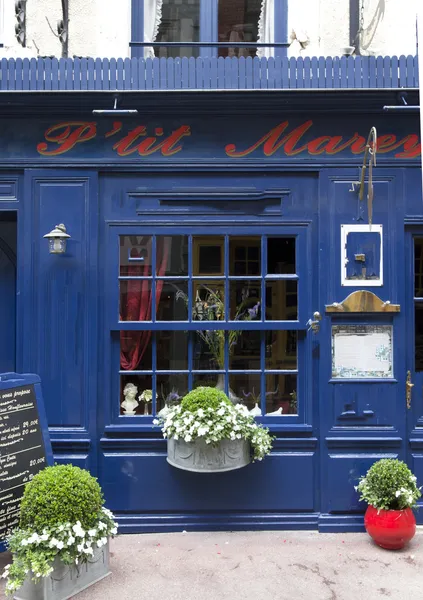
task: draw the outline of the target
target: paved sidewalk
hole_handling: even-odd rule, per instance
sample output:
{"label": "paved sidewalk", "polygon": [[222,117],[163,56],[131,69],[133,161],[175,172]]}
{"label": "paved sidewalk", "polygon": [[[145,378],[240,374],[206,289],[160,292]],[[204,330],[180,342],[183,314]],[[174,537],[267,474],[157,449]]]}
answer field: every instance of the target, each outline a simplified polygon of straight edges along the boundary
{"label": "paved sidewalk", "polygon": [[[112,575],[76,596],[76,600],[335,600],[419,599],[423,594],[423,531],[419,530],[416,536],[406,549],[394,552],[381,549],[374,545],[366,534],[321,534],[314,532],[290,532],[192,533],[122,535],[111,542],[111,561]],[[0,568],[10,561],[9,555],[0,554]],[[0,583],[0,598],[4,598],[4,583]]]}

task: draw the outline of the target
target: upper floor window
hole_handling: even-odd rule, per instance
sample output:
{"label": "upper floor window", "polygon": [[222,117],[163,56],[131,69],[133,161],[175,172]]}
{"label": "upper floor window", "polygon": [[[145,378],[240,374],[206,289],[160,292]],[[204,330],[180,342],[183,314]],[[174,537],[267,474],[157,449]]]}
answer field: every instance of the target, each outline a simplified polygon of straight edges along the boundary
{"label": "upper floor window", "polygon": [[[142,14],[145,43],[152,42],[155,46],[145,46],[144,57],[214,56],[272,56],[274,52],[272,47],[247,47],[242,44],[258,42],[264,44],[274,44],[275,7],[283,0],[220,0],[216,3],[205,0],[144,0]],[[225,46],[207,46],[211,42],[225,43]],[[134,6],[139,6],[140,0],[132,0]],[[133,19],[140,15],[133,10]],[[140,41],[142,36],[138,33],[136,41]],[[137,31],[137,27],[133,25],[133,32]],[[188,45],[184,46],[185,41]]]}

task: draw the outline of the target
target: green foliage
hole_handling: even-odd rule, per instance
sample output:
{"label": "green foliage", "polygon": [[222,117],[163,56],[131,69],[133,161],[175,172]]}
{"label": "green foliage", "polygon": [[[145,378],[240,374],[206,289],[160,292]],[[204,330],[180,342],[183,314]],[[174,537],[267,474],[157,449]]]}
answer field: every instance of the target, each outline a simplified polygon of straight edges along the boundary
{"label": "green foliage", "polygon": [[188,411],[194,413],[199,409],[205,410],[209,408],[216,410],[219,408],[221,403],[232,404],[224,392],[212,387],[206,387],[200,386],[187,394],[183,399],[181,403],[182,410],[183,412]]}
{"label": "green foliage", "polygon": [[68,522],[73,523],[80,521],[83,528],[89,529],[95,524],[104,501],[100,487],[95,478],[91,476],[89,472],[72,465],[55,465],[39,472],[26,486],[21,504],[20,525],[22,529],[30,528],[36,531],[41,531],[45,528]]}
{"label": "green foliage", "polygon": [[400,510],[414,506],[421,495],[420,490],[416,484],[416,478],[404,462],[396,459],[381,459],[372,465],[365,476],[361,478],[359,483],[356,489],[361,493],[360,500],[363,500],[378,509],[391,510]]}
{"label": "green foliage", "polygon": [[241,404],[233,405],[222,391],[215,388],[199,387],[186,395],[180,404],[169,410],[166,415],[152,421],[156,425],[161,425],[164,437],[170,437],[176,440],[181,439],[188,443],[198,438],[203,438],[207,444],[217,445],[221,440],[228,439],[232,440],[245,439],[249,441],[252,449],[253,460],[261,460],[271,452],[273,438],[267,429],[258,424],[245,406]]}
{"label": "green foliage", "polygon": [[39,473],[26,485],[21,505],[20,527],[14,530],[7,540],[8,546],[13,558],[12,564],[6,567],[2,577],[7,579],[6,592],[12,596],[28,576],[36,581],[51,574],[56,557],[66,565],[84,563],[100,548],[106,544],[109,537],[117,534],[117,526],[110,511],[103,506],[103,495],[96,479],[86,471],[71,465],[57,465],[45,469]]}

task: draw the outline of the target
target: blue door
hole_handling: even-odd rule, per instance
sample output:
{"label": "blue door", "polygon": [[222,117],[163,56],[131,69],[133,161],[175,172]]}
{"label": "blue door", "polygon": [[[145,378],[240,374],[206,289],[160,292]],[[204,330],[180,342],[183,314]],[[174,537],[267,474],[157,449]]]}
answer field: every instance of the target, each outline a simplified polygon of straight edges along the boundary
{"label": "blue door", "polygon": [[[398,401],[402,402],[407,415],[408,443],[408,464],[418,479],[418,485],[423,485],[423,229],[408,231],[406,249],[406,334],[407,344],[406,377],[402,395],[401,393]],[[415,512],[418,522],[423,523],[422,510]]]}
{"label": "blue door", "polygon": [[17,232],[15,215],[8,213],[0,213],[0,333],[0,373],[15,371],[16,347],[16,242]]}

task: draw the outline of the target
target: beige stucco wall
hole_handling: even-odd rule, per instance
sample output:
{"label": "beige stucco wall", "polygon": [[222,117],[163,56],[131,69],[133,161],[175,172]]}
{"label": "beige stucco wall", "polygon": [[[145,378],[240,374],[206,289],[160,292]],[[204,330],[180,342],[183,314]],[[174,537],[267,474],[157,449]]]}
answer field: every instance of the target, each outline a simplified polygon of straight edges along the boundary
{"label": "beige stucco wall", "polygon": [[[130,38],[130,0],[70,0],[69,47],[69,56],[118,57],[130,56],[129,42]],[[293,40],[288,55],[337,56],[342,54],[344,48],[350,45],[349,10],[349,0],[288,0],[288,31]],[[363,20],[364,30],[360,37],[364,54],[399,55],[416,53],[416,20],[417,2],[422,0],[360,0],[363,4]],[[14,0],[0,0],[0,15],[2,6],[4,16],[3,41],[5,48],[0,49],[0,56],[61,56],[61,45],[47,23],[47,16],[54,31],[61,16],[61,0],[27,0],[27,48],[22,48],[15,39],[15,17]],[[309,40],[303,49],[298,40]]]}

